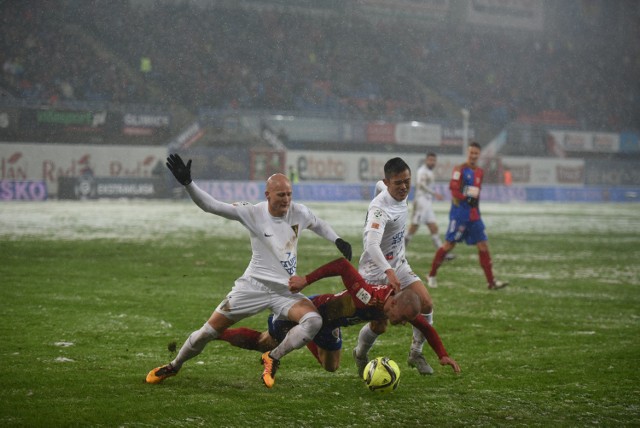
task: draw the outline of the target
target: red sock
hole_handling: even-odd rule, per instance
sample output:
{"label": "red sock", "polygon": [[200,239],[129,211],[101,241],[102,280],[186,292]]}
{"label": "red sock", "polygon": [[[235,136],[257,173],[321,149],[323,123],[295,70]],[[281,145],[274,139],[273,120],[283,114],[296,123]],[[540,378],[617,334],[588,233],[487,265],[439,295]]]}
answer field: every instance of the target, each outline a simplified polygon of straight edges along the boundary
{"label": "red sock", "polygon": [[488,284],[493,284],[494,280],[492,269],[492,262],[491,257],[489,251],[479,251],[479,256],[480,264],[485,274]]}
{"label": "red sock", "polygon": [[243,327],[231,328],[225,330],[218,338],[220,340],[226,341],[233,346],[239,347],[244,349],[261,351],[258,346],[259,340],[261,333],[251,329]]}
{"label": "red sock", "polygon": [[434,257],[432,264],[431,270],[428,276],[435,277],[437,273],[437,271],[440,266],[444,261],[444,259],[447,253],[443,248],[444,247],[440,247],[437,251]]}
{"label": "red sock", "polygon": [[311,341],[307,343],[307,347],[321,365],[322,365],[322,362],[320,360],[318,353],[318,348],[315,342]]}

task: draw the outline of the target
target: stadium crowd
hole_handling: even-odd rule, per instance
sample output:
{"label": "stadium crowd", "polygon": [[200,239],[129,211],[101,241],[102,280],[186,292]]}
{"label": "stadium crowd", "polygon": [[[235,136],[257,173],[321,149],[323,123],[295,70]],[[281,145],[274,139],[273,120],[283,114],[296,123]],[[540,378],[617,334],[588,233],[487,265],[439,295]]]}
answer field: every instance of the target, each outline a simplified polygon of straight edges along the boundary
{"label": "stadium crowd", "polygon": [[354,14],[232,7],[201,8],[188,2],[163,2],[162,7],[134,6],[128,0],[62,2],[53,7],[45,1],[3,2],[0,6],[2,14],[0,61],[3,65],[0,84],[20,98],[49,103],[67,100],[160,104],[181,104],[196,112],[198,108],[263,109],[293,110],[376,119],[406,120],[443,117],[454,112],[446,106],[465,106],[499,126],[519,116],[550,110],[563,112],[585,129],[628,130],[638,126],[640,95],[640,59],[633,44],[614,46],[539,37],[516,37],[467,29],[455,32],[437,26],[425,27],[407,26],[399,32],[396,23],[373,22]]}

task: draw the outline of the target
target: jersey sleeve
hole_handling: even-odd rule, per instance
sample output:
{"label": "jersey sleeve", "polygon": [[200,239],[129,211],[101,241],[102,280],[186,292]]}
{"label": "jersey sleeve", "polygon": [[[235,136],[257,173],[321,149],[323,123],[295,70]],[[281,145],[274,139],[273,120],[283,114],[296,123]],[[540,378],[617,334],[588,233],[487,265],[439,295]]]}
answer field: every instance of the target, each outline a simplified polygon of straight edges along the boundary
{"label": "jersey sleeve", "polygon": [[427,341],[438,357],[438,358],[442,358],[448,356],[448,354],[437,332],[426,320],[423,316],[418,316],[410,323],[414,326],[419,329]]}
{"label": "jersey sleeve", "polygon": [[185,187],[193,202],[204,211],[213,214],[218,215],[231,220],[242,220],[235,206],[231,204],[219,201],[201,189],[193,181]]}
{"label": "jersey sleeve", "polygon": [[334,243],[339,236],[334,230],[327,222],[322,219],[318,217],[307,207],[298,203],[298,207],[304,211],[308,224],[308,229],[312,231],[316,234]]}
{"label": "jersey sleeve", "polygon": [[322,266],[305,276],[306,284],[311,284],[323,278],[336,276],[340,276],[344,285],[351,297],[356,307],[360,309],[367,307],[370,303],[385,302],[393,290],[391,286],[374,286],[366,283],[362,277],[349,261],[343,258],[339,258]]}
{"label": "jersey sleeve", "polygon": [[452,176],[450,182],[449,187],[451,191],[451,194],[454,200],[461,201],[466,198],[463,193],[462,176],[462,166],[457,166],[453,168]]}
{"label": "jersey sleeve", "polygon": [[368,255],[375,265],[379,267],[383,271],[393,268],[391,266],[385,257],[381,247],[382,239],[388,218],[387,214],[380,207],[372,206],[367,213],[367,220],[364,231],[366,235],[365,246],[363,250]]}

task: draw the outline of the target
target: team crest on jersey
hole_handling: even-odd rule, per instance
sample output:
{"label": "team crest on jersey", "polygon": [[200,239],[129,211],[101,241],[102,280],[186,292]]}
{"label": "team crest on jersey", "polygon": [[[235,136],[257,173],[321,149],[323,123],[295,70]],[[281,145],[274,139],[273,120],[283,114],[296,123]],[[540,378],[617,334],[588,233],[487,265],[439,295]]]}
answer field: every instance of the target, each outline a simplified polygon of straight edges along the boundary
{"label": "team crest on jersey", "polygon": [[294,232],[295,236],[298,237],[298,235],[299,225],[295,224],[297,225],[292,225],[291,227]]}
{"label": "team crest on jersey", "polygon": [[394,256],[393,252],[388,252],[390,253],[385,254],[385,259],[388,260],[393,260]]}
{"label": "team crest on jersey", "polygon": [[371,299],[372,295],[363,288],[361,288],[356,292],[356,296],[364,305],[368,304]]}
{"label": "team crest on jersey", "polygon": [[403,230],[400,232],[399,232],[392,237],[392,245],[398,245],[399,243],[404,242],[404,237],[405,231]]}

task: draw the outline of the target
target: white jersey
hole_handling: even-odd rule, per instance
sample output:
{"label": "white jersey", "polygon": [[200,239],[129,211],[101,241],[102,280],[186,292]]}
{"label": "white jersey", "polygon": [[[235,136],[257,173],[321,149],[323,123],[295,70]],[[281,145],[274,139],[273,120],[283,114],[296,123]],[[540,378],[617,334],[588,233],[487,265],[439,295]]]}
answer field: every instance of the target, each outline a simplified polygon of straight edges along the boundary
{"label": "white jersey", "polygon": [[416,177],[416,182],[415,201],[423,201],[428,202],[432,201],[434,194],[436,193],[432,186],[435,184],[435,175],[434,171],[430,169],[423,163],[417,170]]}
{"label": "white jersey", "polygon": [[256,204],[245,202],[230,204],[218,201],[192,183],[186,187],[188,192],[196,204],[205,211],[230,219],[239,221],[249,230],[252,250],[252,258],[243,275],[268,283],[274,283],[288,289],[288,279],[296,273],[297,261],[297,246],[299,234],[306,228],[333,242],[339,237],[329,225],[317,217],[304,205],[292,202],[286,215],[282,217],[272,217],[268,210],[268,202],[264,201]]}
{"label": "white jersey", "polygon": [[359,271],[365,280],[380,284],[381,279],[386,279],[385,271],[391,268],[396,269],[404,262],[405,256],[404,236],[405,228],[408,218],[408,207],[406,199],[402,201],[396,201],[385,189],[372,200],[369,206],[363,236],[363,245],[364,249],[359,262]]}

